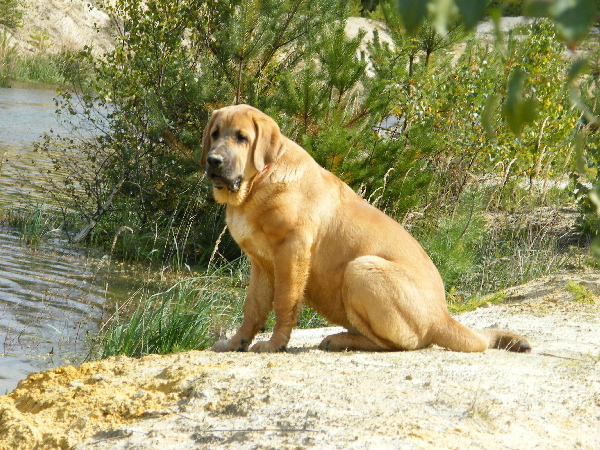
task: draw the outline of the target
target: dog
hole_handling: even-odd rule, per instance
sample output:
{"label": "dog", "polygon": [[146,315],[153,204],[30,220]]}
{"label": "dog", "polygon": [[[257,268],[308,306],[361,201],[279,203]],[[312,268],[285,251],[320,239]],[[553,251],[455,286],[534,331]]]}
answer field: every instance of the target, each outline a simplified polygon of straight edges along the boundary
{"label": "dog", "polygon": [[[203,133],[201,164],[206,166],[206,176],[212,180],[213,194],[216,201],[226,205],[226,222],[230,233],[250,260],[251,274],[243,310],[244,316],[240,329],[229,339],[219,340],[211,349],[218,352],[231,351],[274,352],[285,351],[303,303],[308,305],[331,322],[345,327],[347,331],[326,337],[319,345],[320,349],[332,351],[400,351],[421,349],[435,344],[459,352],[482,352],[489,348],[501,348],[516,352],[530,352],[531,348],[527,340],[515,334],[495,329],[475,331],[457,322],[448,313],[443,282],[437,268],[416,240],[398,223],[363,199],[332,173],[324,169],[300,146],[283,135],[274,120],[256,108],[246,105],[236,105],[214,110]],[[276,321],[271,339],[250,345],[273,309]]]}

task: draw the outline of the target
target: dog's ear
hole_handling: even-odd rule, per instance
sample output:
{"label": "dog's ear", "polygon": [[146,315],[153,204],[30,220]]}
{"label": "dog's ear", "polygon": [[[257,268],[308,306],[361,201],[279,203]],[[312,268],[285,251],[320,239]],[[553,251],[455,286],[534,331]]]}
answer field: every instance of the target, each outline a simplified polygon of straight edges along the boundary
{"label": "dog's ear", "polygon": [[273,119],[263,113],[258,114],[252,114],[256,136],[253,145],[253,160],[255,167],[259,172],[263,170],[265,166],[277,161],[284,151],[284,138],[280,131],[279,127]]}
{"label": "dog's ear", "polygon": [[215,110],[211,115],[209,122],[205,128],[203,132],[202,145],[202,153],[200,161],[200,165],[203,166],[206,164],[206,158],[212,144],[211,130],[220,110]]}

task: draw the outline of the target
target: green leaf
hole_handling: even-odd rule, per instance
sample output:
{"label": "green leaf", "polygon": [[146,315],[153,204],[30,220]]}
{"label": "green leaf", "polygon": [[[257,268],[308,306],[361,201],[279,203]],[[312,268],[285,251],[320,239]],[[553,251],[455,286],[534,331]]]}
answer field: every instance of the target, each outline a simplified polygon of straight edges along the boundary
{"label": "green leaf", "polygon": [[567,43],[575,43],[588,35],[590,27],[595,23],[597,9],[595,0],[554,0],[550,10],[553,18],[557,25],[557,29]]}
{"label": "green leaf", "polygon": [[473,28],[483,19],[488,1],[486,0],[454,0],[457,6],[467,31],[471,30]]}
{"label": "green leaf", "polygon": [[587,58],[579,58],[573,62],[571,66],[568,71],[567,76],[566,84],[570,84],[572,82],[577,78],[588,70],[589,66],[589,62]]}
{"label": "green leaf", "polygon": [[[589,194],[589,197],[592,204],[595,205],[595,212],[598,217],[600,217],[600,186],[596,186],[595,189],[591,190]],[[591,246],[591,253],[596,259],[600,260],[600,234],[599,234],[593,239]],[[600,227],[600,221],[598,225]],[[600,233],[600,232],[600,228],[598,231]]]}
{"label": "green leaf", "polygon": [[506,120],[511,131],[515,134],[520,134],[524,125],[535,120],[537,116],[537,101],[533,98],[522,99],[522,91],[526,75],[521,69],[518,68],[513,70],[509,78],[507,96],[506,100],[502,108],[502,113]]}
{"label": "green leaf", "polygon": [[495,44],[498,49],[500,46],[503,41],[504,34],[501,27],[502,11],[498,8],[492,8],[489,13],[491,19],[494,26],[494,32]]}
{"label": "green leaf", "polygon": [[533,17],[550,17],[550,11],[551,3],[547,0],[529,0],[524,2],[523,8],[523,12],[526,16]]}
{"label": "green leaf", "polygon": [[579,90],[574,86],[570,86],[570,99],[573,105],[579,109],[583,114],[584,117],[587,122],[596,126],[600,125],[600,118],[592,111],[581,97]]}
{"label": "green leaf", "polygon": [[580,132],[575,135],[573,141],[573,145],[575,149],[576,172],[581,175],[585,174],[586,168],[586,164],[584,156],[584,147],[585,133]]}
{"label": "green leaf", "polygon": [[596,236],[593,240],[590,248],[592,256],[598,260],[600,260],[600,236]]}
{"label": "green leaf", "polygon": [[432,24],[438,34],[442,36],[448,34],[448,24],[451,23],[456,14],[457,10],[454,0],[430,0],[428,3],[428,8],[431,15]]}
{"label": "green leaf", "polygon": [[425,18],[427,13],[427,1],[421,0],[397,0],[397,7],[399,11],[401,19],[407,34],[413,35],[417,32]]}
{"label": "green leaf", "polygon": [[522,100],[519,106],[519,110],[520,118],[523,124],[533,122],[537,118],[538,114],[538,101],[534,98],[528,98],[523,100]]}
{"label": "green leaf", "polygon": [[509,79],[507,97],[502,108],[502,114],[505,118],[512,132],[516,134],[520,133],[522,127],[522,123],[518,113],[522,87],[524,78],[524,73],[518,69],[512,72]]}
{"label": "green leaf", "polygon": [[595,214],[600,217],[600,186],[596,186],[596,188],[590,191],[589,196],[591,201],[594,206],[595,204]]}
{"label": "green leaf", "polygon": [[495,133],[495,129],[492,122],[492,118],[494,113],[497,109],[499,104],[500,98],[500,94],[490,94],[487,99],[482,116],[482,125],[486,133],[490,139],[495,140],[496,138]]}

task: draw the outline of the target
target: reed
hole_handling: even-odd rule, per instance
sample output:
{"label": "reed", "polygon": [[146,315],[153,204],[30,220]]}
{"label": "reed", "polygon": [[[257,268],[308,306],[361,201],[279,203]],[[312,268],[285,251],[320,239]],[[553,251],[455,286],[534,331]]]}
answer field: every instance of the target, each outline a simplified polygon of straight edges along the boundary
{"label": "reed", "polygon": [[57,211],[43,203],[32,205],[18,209],[7,208],[0,217],[0,223],[12,228],[14,232],[18,233],[22,242],[26,245],[38,245],[50,236],[64,228],[64,220]]}

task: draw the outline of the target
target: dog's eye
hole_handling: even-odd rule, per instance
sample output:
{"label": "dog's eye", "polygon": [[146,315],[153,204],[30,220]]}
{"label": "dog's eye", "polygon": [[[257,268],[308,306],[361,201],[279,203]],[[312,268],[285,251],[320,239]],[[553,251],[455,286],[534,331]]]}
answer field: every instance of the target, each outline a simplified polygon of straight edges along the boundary
{"label": "dog's eye", "polygon": [[219,134],[218,128],[217,130],[213,131],[211,135],[212,139],[215,140],[218,138]]}
{"label": "dog's eye", "polygon": [[242,134],[238,132],[236,137],[238,142],[240,143],[244,143],[248,142],[248,141],[247,137]]}

